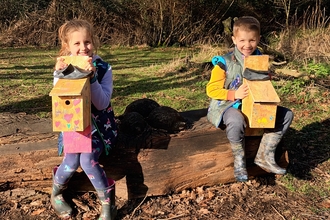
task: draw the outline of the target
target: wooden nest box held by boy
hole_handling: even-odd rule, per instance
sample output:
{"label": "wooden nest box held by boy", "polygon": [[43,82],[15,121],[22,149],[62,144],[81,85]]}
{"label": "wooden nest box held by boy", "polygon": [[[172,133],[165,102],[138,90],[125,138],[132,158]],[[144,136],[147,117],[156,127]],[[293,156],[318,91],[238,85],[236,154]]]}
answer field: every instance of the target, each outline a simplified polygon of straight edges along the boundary
{"label": "wooden nest box held by boy", "polygon": [[[84,131],[91,123],[91,102],[90,87],[89,78],[75,79],[59,79],[49,94],[52,98],[52,111],[53,127],[53,131]],[[86,57],[72,56],[64,56],[65,61],[64,62],[68,64],[70,63],[75,66],[82,68],[86,67]]]}
{"label": "wooden nest box held by boy", "polygon": [[[242,112],[246,117],[248,121],[248,126],[251,128],[275,128],[275,123],[277,106],[280,100],[270,80],[255,80],[251,81],[244,78],[243,83],[247,84],[249,89],[249,95],[242,100]],[[244,69],[248,68],[252,70],[265,72],[268,71],[269,65],[269,55],[252,55],[245,58],[244,63]]]}

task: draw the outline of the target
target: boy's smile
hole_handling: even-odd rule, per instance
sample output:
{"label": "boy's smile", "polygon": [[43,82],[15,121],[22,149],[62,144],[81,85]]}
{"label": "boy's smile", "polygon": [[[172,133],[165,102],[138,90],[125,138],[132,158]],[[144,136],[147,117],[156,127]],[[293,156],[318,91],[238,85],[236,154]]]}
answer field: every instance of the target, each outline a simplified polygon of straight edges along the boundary
{"label": "boy's smile", "polygon": [[258,35],[256,31],[250,31],[242,30],[238,30],[232,37],[233,42],[236,46],[239,51],[245,56],[248,56],[252,54],[257,48],[257,46],[260,40],[260,36]]}

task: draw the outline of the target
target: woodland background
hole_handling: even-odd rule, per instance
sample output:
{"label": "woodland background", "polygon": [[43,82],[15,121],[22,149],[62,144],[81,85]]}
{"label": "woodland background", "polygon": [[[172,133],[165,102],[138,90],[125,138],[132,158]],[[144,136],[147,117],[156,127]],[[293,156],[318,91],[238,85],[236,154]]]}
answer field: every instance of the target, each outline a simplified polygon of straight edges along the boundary
{"label": "woodland background", "polygon": [[[85,18],[93,23],[102,44],[129,46],[139,45],[156,46],[190,46],[198,44],[220,44],[225,43],[230,44],[232,18],[250,14],[260,20],[262,28],[262,38],[261,45],[266,49],[271,49],[281,54],[282,58],[293,60],[297,58],[301,60],[307,59],[328,60],[329,54],[323,47],[322,42],[329,42],[328,30],[330,0],[267,0],[263,1],[255,0],[188,0],[184,1],[176,0],[84,0],[80,1],[72,0],[1,0],[0,17],[0,46],[42,46],[51,47],[58,46],[57,30],[65,21],[74,18]],[[313,42],[318,44],[313,46],[312,51],[306,51]],[[315,50],[326,53],[321,55]]]}

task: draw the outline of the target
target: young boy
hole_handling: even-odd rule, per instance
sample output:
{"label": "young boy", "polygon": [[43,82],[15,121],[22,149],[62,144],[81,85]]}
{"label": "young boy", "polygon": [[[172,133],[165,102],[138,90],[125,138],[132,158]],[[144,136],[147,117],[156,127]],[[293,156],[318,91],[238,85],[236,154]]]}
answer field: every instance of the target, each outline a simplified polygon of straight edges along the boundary
{"label": "young boy", "polygon": [[[214,66],[212,71],[210,80],[206,87],[206,91],[211,100],[207,116],[209,121],[217,127],[226,128],[226,134],[231,146],[234,158],[234,175],[237,181],[243,182],[248,180],[248,175],[246,170],[246,166],[244,148],[244,141],[246,122],[244,117],[240,109],[241,105],[241,100],[245,98],[248,94],[248,89],[247,85],[243,84],[243,74],[244,58],[250,55],[262,55],[257,46],[260,40],[260,23],[256,18],[249,16],[242,16],[234,22],[232,39],[235,46],[234,50],[223,56],[216,56],[211,59]],[[285,174],[286,170],[278,166],[275,161],[275,151],[277,146],[289,127],[293,119],[293,115],[292,111],[284,107],[278,106],[276,115],[275,128],[271,129],[265,129],[256,157],[254,162],[263,169],[269,172],[280,174]]]}

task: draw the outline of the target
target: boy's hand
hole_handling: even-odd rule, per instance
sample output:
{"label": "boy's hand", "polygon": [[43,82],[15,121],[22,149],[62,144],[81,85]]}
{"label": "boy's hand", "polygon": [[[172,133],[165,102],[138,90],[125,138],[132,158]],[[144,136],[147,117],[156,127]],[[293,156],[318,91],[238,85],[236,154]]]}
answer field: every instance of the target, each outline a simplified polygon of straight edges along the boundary
{"label": "boy's hand", "polygon": [[245,98],[248,94],[248,88],[247,84],[242,84],[235,92],[235,99],[241,99]]}
{"label": "boy's hand", "polygon": [[61,57],[58,57],[56,62],[55,69],[56,70],[61,70],[67,67],[68,66],[65,62],[64,63],[65,59]]}

